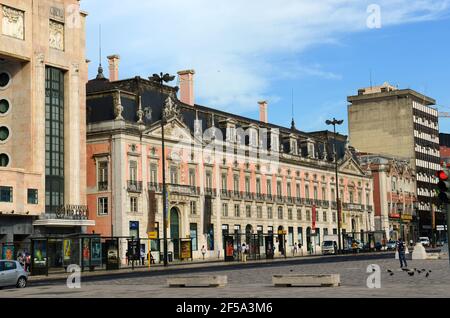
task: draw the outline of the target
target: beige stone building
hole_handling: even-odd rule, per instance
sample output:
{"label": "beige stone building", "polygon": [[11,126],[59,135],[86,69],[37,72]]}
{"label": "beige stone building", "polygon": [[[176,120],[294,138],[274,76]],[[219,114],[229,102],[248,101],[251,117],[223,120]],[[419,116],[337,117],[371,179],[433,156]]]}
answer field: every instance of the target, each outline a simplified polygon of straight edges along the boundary
{"label": "beige stone building", "polygon": [[358,95],[348,97],[349,105],[348,109],[349,131],[350,142],[358,151],[406,158],[411,161],[411,166],[416,172],[418,205],[413,212],[414,221],[420,223],[420,235],[432,237],[437,224],[444,224],[444,215],[437,210],[434,192],[437,181],[435,174],[440,167],[438,111],[433,106],[437,102],[433,99],[410,89],[399,89],[386,83],[382,85],[358,90]]}
{"label": "beige stone building", "polygon": [[0,242],[22,241],[34,233],[71,233],[81,231],[83,227],[94,223],[86,220],[85,173],[85,133],[85,84],[87,80],[87,65],[85,57],[85,22],[86,14],[80,11],[79,0],[0,0]]}

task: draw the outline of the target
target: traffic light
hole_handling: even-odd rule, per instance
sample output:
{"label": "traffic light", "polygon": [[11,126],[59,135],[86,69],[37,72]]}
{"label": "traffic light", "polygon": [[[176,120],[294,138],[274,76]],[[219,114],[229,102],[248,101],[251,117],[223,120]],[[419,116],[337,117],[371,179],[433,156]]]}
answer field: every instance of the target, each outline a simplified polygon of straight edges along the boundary
{"label": "traffic light", "polygon": [[445,166],[439,171],[436,174],[439,180],[438,183],[439,193],[438,197],[441,203],[449,203],[450,201],[450,172],[449,168]]}

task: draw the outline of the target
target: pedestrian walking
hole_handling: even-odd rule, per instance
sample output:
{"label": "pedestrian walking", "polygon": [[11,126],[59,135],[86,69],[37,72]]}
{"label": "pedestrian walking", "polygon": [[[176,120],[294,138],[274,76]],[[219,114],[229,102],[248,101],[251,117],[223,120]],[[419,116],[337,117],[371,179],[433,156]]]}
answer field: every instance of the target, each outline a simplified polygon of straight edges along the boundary
{"label": "pedestrian walking", "polygon": [[293,250],[293,255],[295,256],[296,255],[298,251],[298,247],[297,242],[295,242]]}
{"label": "pedestrian walking", "polygon": [[31,268],[31,256],[27,251],[25,258],[25,270],[26,272],[30,272]]}
{"label": "pedestrian walking", "polygon": [[401,268],[406,267],[407,269],[407,263],[405,253],[405,245],[402,239],[400,238],[397,244],[397,249],[399,257],[400,265]]}
{"label": "pedestrian walking", "polygon": [[146,256],[144,249],[141,249],[140,254],[141,258],[141,262],[142,264],[140,265],[145,265],[145,254]]}
{"label": "pedestrian walking", "polygon": [[201,249],[201,252],[203,256],[203,260],[205,260],[206,249],[204,245],[203,245]]}

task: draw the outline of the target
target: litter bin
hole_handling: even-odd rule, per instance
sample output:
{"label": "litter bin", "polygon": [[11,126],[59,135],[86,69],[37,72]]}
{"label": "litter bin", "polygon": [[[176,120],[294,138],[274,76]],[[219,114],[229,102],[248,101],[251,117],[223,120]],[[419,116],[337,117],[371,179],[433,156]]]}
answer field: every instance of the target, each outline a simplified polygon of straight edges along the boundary
{"label": "litter bin", "polygon": [[172,252],[168,252],[168,262],[173,262],[173,253]]}

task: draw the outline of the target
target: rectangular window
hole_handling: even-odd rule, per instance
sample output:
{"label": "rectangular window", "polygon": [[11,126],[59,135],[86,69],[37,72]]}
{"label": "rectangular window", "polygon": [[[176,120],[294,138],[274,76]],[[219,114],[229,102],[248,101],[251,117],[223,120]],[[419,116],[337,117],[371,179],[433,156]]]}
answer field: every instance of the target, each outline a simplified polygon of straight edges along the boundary
{"label": "rectangular window", "polygon": [[28,189],[27,192],[27,200],[28,204],[34,204],[34,205],[38,204],[38,190],[36,189]]}
{"label": "rectangular window", "polygon": [[314,187],[314,200],[318,200],[318,191],[317,187]]}
{"label": "rectangular window", "polygon": [[224,173],[222,175],[222,190],[227,191],[227,175],[228,174]]}
{"label": "rectangular window", "polygon": [[308,199],[310,198],[309,191],[309,186],[307,185],[305,185],[305,198]]}
{"label": "rectangular window", "polygon": [[331,189],[331,196],[330,201],[335,201],[336,200],[335,191],[334,189]]}
{"label": "rectangular window", "polygon": [[13,189],[14,188],[10,187],[1,186],[0,189],[0,202],[13,202]]}
{"label": "rectangular window", "polygon": [[296,197],[299,198],[301,197],[300,190],[300,184],[296,184]]}
{"label": "rectangular window", "polygon": [[251,189],[250,186],[250,177],[246,177],[245,180],[245,189],[246,193],[250,193],[251,192],[250,189]]}
{"label": "rectangular window", "polygon": [[228,217],[228,205],[227,203],[223,203],[222,206],[222,216],[224,217]]}
{"label": "rectangular window", "polygon": [[130,161],[129,164],[129,175],[130,181],[135,182],[137,181],[137,161]]}
{"label": "rectangular window", "polygon": [[259,196],[261,193],[261,181],[258,177],[256,180],[256,192]]}
{"label": "rectangular window", "polygon": [[267,195],[271,196],[272,194],[272,181],[269,177],[267,180]]}
{"label": "rectangular window", "polygon": [[287,196],[290,197],[292,196],[291,189],[291,184],[289,183],[287,183]]}
{"label": "rectangular window", "polygon": [[293,214],[292,209],[288,209],[288,220],[293,220]]}
{"label": "rectangular window", "polygon": [[293,246],[294,244],[294,231],[293,227],[288,227],[288,239],[289,245]]}
{"label": "rectangular window", "polygon": [[240,217],[240,206],[239,204],[235,204],[234,207],[234,216],[236,217]]}
{"label": "rectangular window", "polygon": [[352,203],[353,205],[354,201],[354,198],[353,191],[350,191],[349,194],[349,199],[350,203]]}
{"label": "rectangular window", "polygon": [[362,193],[360,190],[358,193],[358,203],[361,204],[362,204]]}
{"label": "rectangular window", "polygon": [[239,192],[240,191],[239,188],[239,177],[238,175],[234,175],[233,180],[233,189],[235,192]]}
{"label": "rectangular window", "polygon": [[282,220],[283,218],[283,209],[282,207],[278,207],[278,219]]}
{"label": "rectangular window", "polygon": [[267,207],[267,218],[269,219],[273,219],[273,208],[271,207]]}
{"label": "rectangular window", "polygon": [[189,185],[193,187],[197,186],[196,185],[195,178],[195,169],[191,168],[190,170],[189,168]]}
{"label": "rectangular window", "polygon": [[212,189],[212,172],[210,171],[206,171],[206,188],[211,189]]}
{"label": "rectangular window", "polygon": [[327,201],[327,195],[326,188],[324,187],[322,187],[322,199],[323,201]]}
{"label": "rectangular window", "polygon": [[46,67],[45,92],[45,169],[46,173],[45,180],[45,196],[46,212],[55,213],[57,208],[64,205],[64,159],[65,155],[64,150],[64,107],[65,109],[64,101],[65,97],[64,86],[64,72],[56,68]]}
{"label": "rectangular window", "polygon": [[157,164],[151,164],[150,169],[150,182],[155,185],[158,183],[158,171],[157,173],[158,168]]}
{"label": "rectangular window", "polygon": [[174,166],[171,166],[170,169],[170,183],[173,184],[179,184],[178,179],[178,167]]}
{"label": "rectangular window", "polygon": [[301,221],[302,219],[302,213],[301,209],[297,209],[297,220]]}
{"label": "rectangular window", "polygon": [[298,235],[298,243],[302,245],[303,245],[303,231],[302,227],[298,227],[298,231],[297,229]]}
{"label": "rectangular window", "polygon": [[262,217],[262,208],[263,207],[259,206],[257,208],[257,218],[261,219]]}
{"label": "rectangular window", "polygon": [[104,191],[108,190],[108,162],[106,161],[100,161],[98,165],[98,191]]}
{"label": "rectangular window", "polygon": [[138,198],[136,197],[130,197],[130,212],[136,213],[138,210]]}
{"label": "rectangular window", "polygon": [[97,212],[99,216],[107,215],[108,213],[108,198],[106,197],[100,197],[102,198],[98,198],[98,206]]}
{"label": "rectangular window", "polygon": [[325,210],[323,213],[323,222],[327,222],[327,213]]}
{"label": "rectangular window", "polygon": [[197,229],[197,223],[190,223],[190,237],[192,241],[192,251],[196,251],[198,250],[198,246]]}
{"label": "rectangular window", "polygon": [[251,206],[246,206],[246,216],[247,218],[251,218]]}
{"label": "rectangular window", "polygon": [[332,219],[333,223],[336,223],[337,221],[337,214],[338,213],[334,212],[332,214]]}
{"label": "rectangular window", "polygon": [[197,214],[196,203],[195,201],[190,201],[190,213],[191,215],[195,215]]}
{"label": "rectangular window", "polygon": [[311,221],[311,211],[310,210],[306,210],[306,221]]}

